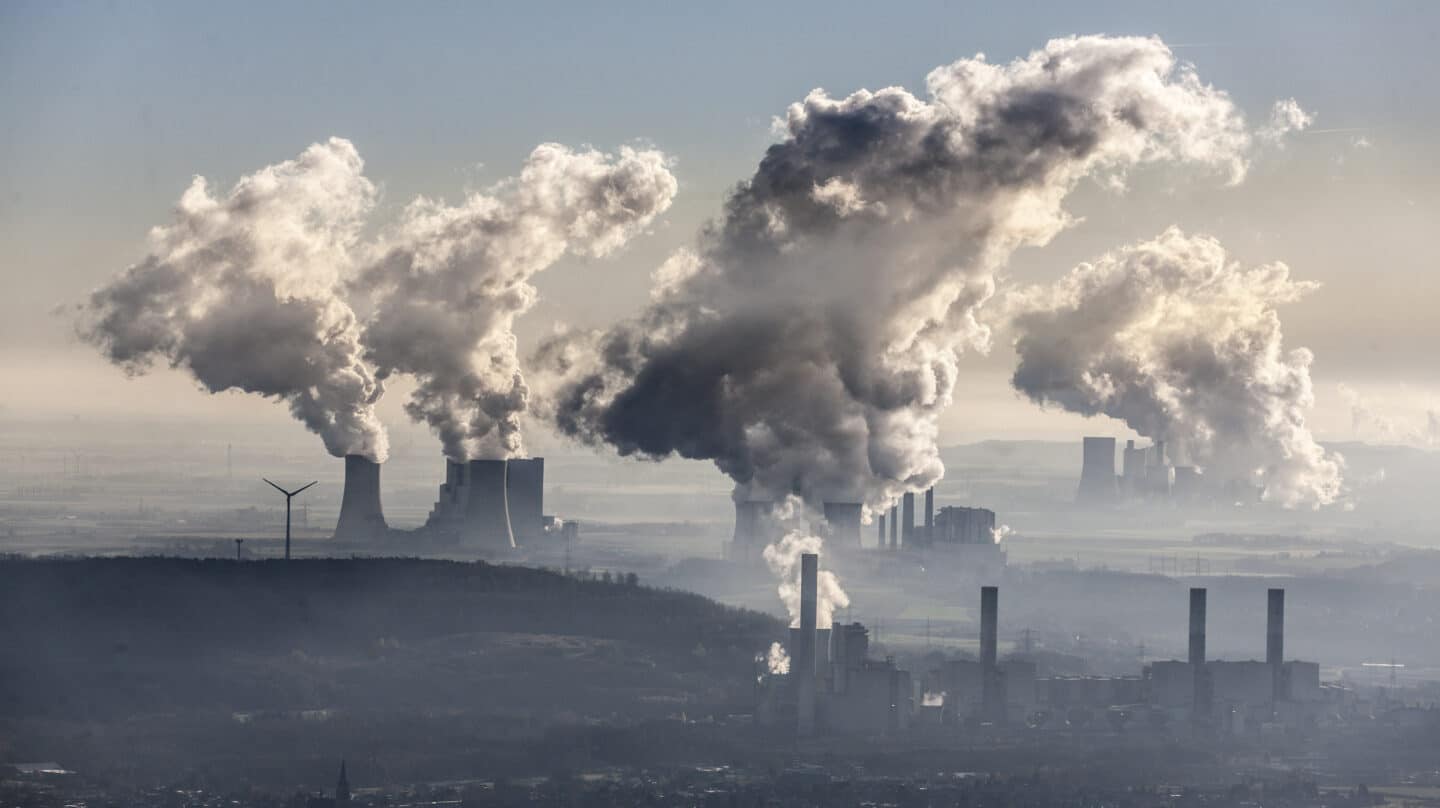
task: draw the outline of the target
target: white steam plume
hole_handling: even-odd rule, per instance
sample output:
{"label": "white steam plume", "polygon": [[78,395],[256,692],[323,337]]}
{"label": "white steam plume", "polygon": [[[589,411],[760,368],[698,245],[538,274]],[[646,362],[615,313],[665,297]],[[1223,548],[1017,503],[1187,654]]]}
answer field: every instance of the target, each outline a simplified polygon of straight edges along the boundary
{"label": "white steam plume", "polygon": [[1157,38],[1087,36],[1054,40],[1026,57],[999,66],[976,56],[931,71],[924,99],[896,87],[835,98],[817,89],[786,112],[781,140],[770,147],[751,178],[739,184],[693,250],[681,251],[657,271],[652,301],[639,317],[598,334],[564,335],[543,346],[536,359],[560,376],[553,395],[554,418],[563,432],[629,455],[711,459],[747,497],[777,499],[795,492],[816,509],[825,501],[859,501],[874,509],[934,483],[943,472],[936,444],[938,414],[952,401],[960,352],[989,346],[989,333],[976,312],[993,293],[995,273],[1019,246],[1043,244],[1073,222],[1062,205],[1072,188],[1088,177],[1119,186],[1130,168],[1157,162],[1198,164],[1239,182],[1255,140],[1227,95],[1205,84]]}
{"label": "white steam plume", "polygon": [[778,642],[772,642],[768,652],[763,656],[766,664],[768,673],[775,675],[789,674],[791,660],[787,650]]}
{"label": "white steam plume", "polygon": [[284,401],[298,420],[320,435],[331,455],[360,454],[382,462],[388,451],[387,435],[372,408],[383,388],[362,361],[355,315],[341,297],[341,286],[352,259],[362,219],[374,204],[375,190],[362,173],[362,159],[349,141],[336,138],[309,146],[297,159],[270,166],[242,178],[227,194],[215,196],[203,178],[196,177],[177,205],[173,222],[150,231],[148,255],[94,292],[77,308],[79,335],[131,375],[145,373],[158,359],[189,372],[209,393],[238,390]]}
{"label": "white steam plume", "polygon": [[1141,435],[1166,441],[1174,456],[1205,468],[1207,477],[1262,486],[1266,498],[1288,507],[1324,505],[1335,501],[1341,491],[1342,458],[1318,445],[1304,419],[1313,402],[1308,349],[1284,350],[1277,306],[1297,299],[1316,285],[1292,280],[1287,267],[1279,262],[1246,269],[1230,259],[1218,241],[1171,228],[1154,240],[1128,246],[1075,268],[1051,287],[1028,289],[1015,294],[1015,345],[1019,360],[1011,383],[1033,401],[1088,416],[1107,415],[1121,420]]}
{"label": "white steam plume", "polygon": [[513,321],[537,301],[531,278],[567,253],[598,258],[615,251],[667,209],[678,188],[665,156],[658,151],[624,148],[616,155],[546,143],[533,150],[519,176],[468,197],[457,206],[422,198],[412,203],[362,280],[376,304],[362,334],[367,358],[377,366],[382,379],[393,373],[411,374],[419,384],[405,408],[412,418],[430,424],[451,459],[506,458],[522,454],[521,418],[528,406],[529,392],[518,361]]}
{"label": "white steam plume", "polygon": [[[801,596],[800,572],[802,554],[821,553],[823,541],[818,537],[799,530],[791,530],[777,542],[766,547],[762,556],[779,581],[777,592],[790,617],[792,627],[800,626]],[[837,576],[830,570],[820,569],[817,578],[817,627],[829,627],[833,621],[835,611],[849,606],[849,597],[844,591]]]}

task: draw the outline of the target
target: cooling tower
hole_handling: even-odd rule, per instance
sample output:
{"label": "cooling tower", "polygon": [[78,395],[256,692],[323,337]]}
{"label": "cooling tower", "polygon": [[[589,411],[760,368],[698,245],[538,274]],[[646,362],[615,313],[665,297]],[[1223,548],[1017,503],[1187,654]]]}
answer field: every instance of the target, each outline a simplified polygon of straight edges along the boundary
{"label": "cooling tower", "polygon": [[796,683],[797,727],[799,734],[808,735],[814,732],[815,706],[816,637],[818,602],[818,554],[802,554],[801,559],[801,594],[800,635],[797,647],[793,650],[791,671]]}
{"label": "cooling tower", "polygon": [[1082,473],[1077,495],[1077,501],[1083,504],[1109,503],[1117,499],[1118,491],[1115,469],[1115,458],[1116,440],[1110,437],[1084,437],[1083,442],[1083,458]]}
{"label": "cooling tower", "polygon": [[512,550],[515,546],[510,523],[506,492],[507,460],[472,460],[467,463],[463,491],[463,521],[460,532],[461,543],[479,549]]}
{"label": "cooling tower", "polygon": [[334,535],[335,539],[360,540],[377,540],[383,538],[387,529],[380,498],[380,465],[365,457],[354,454],[345,456],[345,477],[341,508]]}
{"label": "cooling tower", "polygon": [[1267,649],[1266,660],[1272,674],[1272,700],[1277,701],[1285,700],[1288,696],[1284,674],[1284,618],[1285,590],[1281,588],[1270,588],[1267,593]]}
{"label": "cooling tower", "polygon": [[733,537],[734,544],[741,554],[746,554],[769,543],[772,527],[770,520],[773,502],[769,500],[743,500],[735,502],[735,523]]}
{"label": "cooling tower", "polygon": [[860,531],[862,507],[860,503],[836,502],[827,502],[822,506],[829,537],[842,547],[859,547],[861,543]]}
{"label": "cooling tower", "polygon": [[520,545],[540,539],[544,533],[543,510],[544,457],[523,459],[511,459],[507,461],[506,484],[508,509],[511,528],[515,542]]}

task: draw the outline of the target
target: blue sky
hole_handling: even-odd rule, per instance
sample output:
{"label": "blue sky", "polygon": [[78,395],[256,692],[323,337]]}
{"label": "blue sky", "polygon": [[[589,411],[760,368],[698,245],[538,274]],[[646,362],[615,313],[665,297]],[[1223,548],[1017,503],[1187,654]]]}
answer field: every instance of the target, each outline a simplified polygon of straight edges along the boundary
{"label": "blue sky", "polygon": [[[1155,233],[1168,223],[1217,232],[1245,260],[1287,260],[1298,276],[1324,281],[1325,289],[1286,314],[1290,342],[1315,347],[1322,422],[1342,438],[1346,420],[1328,391],[1341,381],[1422,410],[1440,388],[1440,370],[1430,356],[1440,330],[1425,314],[1439,289],[1426,225],[1437,220],[1440,7],[1432,3],[870,3],[394,4],[362,3],[236,4],[10,2],[0,5],[0,295],[0,366],[43,371],[57,383],[152,404],[158,395],[180,407],[209,407],[179,379],[126,382],[102,368],[50,313],[139,256],[146,228],[161,222],[193,174],[225,183],[333,134],[354,140],[391,207],[422,193],[449,196],[509,174],[536,143],[549,140],[609,148],[641,138],[674,155],[682,192],[664,226],[618,259],[597,295],[594,266],[560,266],[541,283],[547,301],[527,319],[533,334],[553,320],[600,321],[630,312],[643,301],[651,269],[715,209],[726,188],[749,173],[770,138],[770,119],[814,86],[836,93],[899,84],[919,91],[930,68],[982,51],[994,61],[1008,60],[1059,36],[1077,33],[1158,34],[1255,118],[1277,98],[1294,97],[1317,116],[1315,128],[1235,192],[1138,188],[1124,198],[1076,198],[1088,222],[1041,255],[1022,256],[1014,272],[1024,279],[1052,277],[1096,250]],[[1002,379],[981,397],[993,408],[1014,401],[1002,381],[1009,360],[1003,351],[974,365],[977,376]],[[0,399],[17,410],[45,407],[47,393],[32,391]],[[1035,414],[1018,433],[1073,427]]]}

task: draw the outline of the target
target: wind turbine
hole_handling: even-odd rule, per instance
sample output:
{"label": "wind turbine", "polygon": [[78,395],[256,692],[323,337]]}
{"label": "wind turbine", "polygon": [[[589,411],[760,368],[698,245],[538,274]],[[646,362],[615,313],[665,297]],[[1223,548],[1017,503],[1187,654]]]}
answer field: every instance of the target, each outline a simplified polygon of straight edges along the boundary
{"label": "wind turbine", "polygon": [[291,555],[291,502],[293,497],[319,482],[313,481],[293,491],[288,491],[266,478],[261,477],[265,482],[283,494],[286,498],[286,522],[285,545],[285,559],[290,561]]}

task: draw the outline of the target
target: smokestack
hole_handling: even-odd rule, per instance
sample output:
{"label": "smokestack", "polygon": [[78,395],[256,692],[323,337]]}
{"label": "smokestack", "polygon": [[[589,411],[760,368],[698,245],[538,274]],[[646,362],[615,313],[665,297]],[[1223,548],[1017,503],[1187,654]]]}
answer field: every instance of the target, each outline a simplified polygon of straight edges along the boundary
{"label": "smokestack", "polygon": [[1268,592],[1267,627],[1267,651],[1266,660],[1272,674],[1272,700],[1278,702],[1288,698],[1284,678],[1284,612],[1285,592],[1284,588],[1270,588]]}
{"label": "smokestack", "polygon": [[861,543],[861,519],[862,507],[860,503],[837,502],[824,502],[823,513],[828,526],[829,537],[843,547],[859,547]]}
{"label": "smokestack", "polygon": [[1189,663],[1193,679],[1192,716],[1196,721],[1209,714],[1209,706],[1206,670],[1206,607],[1207,589],[1197,587],[1190,589],[1189,624]]}
{"label": "smokestack", "polygon": [[793,652],[791,673],[796,677],[797,728],[800,735],[811,735],[814,730],[815,704],[815,676],[818,581],[818,555],[808,553],[801,556],[801,597],[800,636],[798,646]]}
{"label": "smokestack", "polygon": [[934,487],[932,486],[925,490],[924,511],[924,539],[927,544],[933,542],[934,528]]}
{"label": "smokestack", "polygon": [[1112,503],[1117,497],[1118,489],[1115,471],[1115,452],[1116,442],[1113,437],[1083,437],[1083,455],[1082,474],[1077,494],[1077,502],[1084,504]]}
{"label": "smokestack", "polygon": [[998,650],[998,586],[984,586],[981,590],[981,631],[980,642],[982,686],[982,711],[985,718],[993,721],[999,719],[1002,707],[999,696],[999,682],[997,666]]}
{"label": "smokestack", "polygon": [[507,461],[506,481],[507,501],[513,535],[517,545],[537,540],[543,535],[543,499],[544,457],[511,459]]}
{"label": "smokestack", "polygon": [[913,492],[906,492],[902,499],[902,544],[908,547],[913,546],[914,538],[915,506],[915,498]]}
{"label": "smokestack", "polygon": [[882,514],[877,517],[878,533],[878,547],[883,550],[886,544],[886,516]]}
{"label": "smokestack", "polygon": [[515,546],[510,523],[506,493],[507,462],[503,460],[470,460],[465,468],[463,524],[461,528],[461,543],[473,547],[494,550],[513,550]]}
{"label": "smokestack", "polygon": [[377,540],[385,537],[387,526],[382,509],[380,493],[380,464],[360,455],[351,454],[345,456],[345,477],[341,508],[334,535],[334,539],[363,540]]}
{"label": "smokestack", "polygon": [[891,550],[897,549],[898,545],[899,511],[898,506],[892,506],[889,513],[889,519],[890,523],[889,532],[889,546]]}

